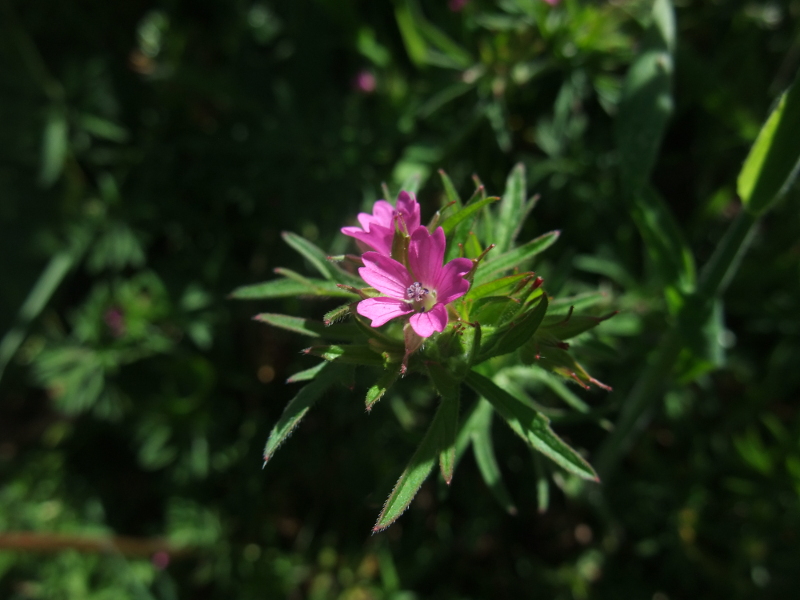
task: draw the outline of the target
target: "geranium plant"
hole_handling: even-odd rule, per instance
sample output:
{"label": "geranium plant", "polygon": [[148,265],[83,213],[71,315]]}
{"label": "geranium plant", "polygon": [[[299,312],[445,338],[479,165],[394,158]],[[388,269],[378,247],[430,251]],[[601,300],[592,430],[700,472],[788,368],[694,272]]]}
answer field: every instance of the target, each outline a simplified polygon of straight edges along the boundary
{"label": "geranium plant", "polygon": [[[345,304],[325,314],[322,321],[270,313],[256,315],[257,320],[313,338],[314,342],[305,352],[323,359],[316,367],[294,374],[288,382],[307,382],[289,404],[270,434],[264,452],[265,464],[321,395],[355,365],[375,371],[376,381],[366,392],[366,410],[370,411],[400,376],[426,375],[441,400],[425,435],[388,498],[373,531],[384,529],[401,515],[438,462],[444,481],[450,484],[459,455],[473,444],[479,469],[493,493],[509,512],[516,511],[501,481],[489,433],[495,411],[534,450],[548,457],[563,469],[583,479],[597,481],[596,472],[579,453],[554,433],[547,418],[524,392],[525,384],[543,369],[588,388],[591,384],[610,390],[591,376],[570,354],[568,340],[591,329],[607,317],[575,315],[571,299],[558,301],[549,297],[542,279],[527,268],[535,257],[558,240],[559,231],[551,231],[517,246],[516,240],[537,198],[526,198],[524,168],[519,164],[510,174],[503,197],[488,197],[478,179],[471,199],[463,203],[449,178],[442,172],[445,203],[426,226],[421,223],[419,205],[413,192],[401,190],[394,205],[383,199],[375,203],[371,214],[360,213],[357,226],[342,227],[342,233],[353,238],[361,253],[332,257],[304,238],[287,232],[283,239],[309,261],[322,277],[310,278],[286,269],[276,269],[277,280],[236,289],[232,297],[245,299],[299,296],[342,298]],[[468,412],[461,408],[464,387],[477,395]]]}

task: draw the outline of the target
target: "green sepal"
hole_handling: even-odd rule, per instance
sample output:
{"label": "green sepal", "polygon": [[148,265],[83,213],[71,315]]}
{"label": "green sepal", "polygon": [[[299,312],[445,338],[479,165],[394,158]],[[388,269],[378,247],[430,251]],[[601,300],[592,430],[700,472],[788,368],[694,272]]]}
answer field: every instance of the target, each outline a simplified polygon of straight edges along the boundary
{"label": "green sepal", "polygon": [[328,327],[350,316],[353,307],[353,303],[347,303],[329,311],[324,315],[323,320],[324,325]]}

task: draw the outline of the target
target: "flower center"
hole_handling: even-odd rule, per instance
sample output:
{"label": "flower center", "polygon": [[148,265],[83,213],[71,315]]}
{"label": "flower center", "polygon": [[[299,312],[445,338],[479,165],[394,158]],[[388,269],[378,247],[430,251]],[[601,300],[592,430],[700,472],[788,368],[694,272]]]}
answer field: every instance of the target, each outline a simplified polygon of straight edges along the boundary
{"label": "flower center", "polygon": [[423,286],[419,281],[413,283],[406,289],[406,300],[412,303],[416,311],[420,312],[424,312],[431,309],[436,303],[436,293],[431,291]]}

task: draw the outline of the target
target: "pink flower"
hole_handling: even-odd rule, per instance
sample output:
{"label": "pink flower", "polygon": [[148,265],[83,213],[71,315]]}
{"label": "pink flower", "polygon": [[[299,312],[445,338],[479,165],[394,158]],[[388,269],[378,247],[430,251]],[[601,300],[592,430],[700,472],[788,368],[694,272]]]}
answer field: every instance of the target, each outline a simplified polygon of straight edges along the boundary
{"label": "pink flower", "polygon": [[474,266],[472,260],[465,258],[457,258],[442,266],[445,249],[445,235],[441,226],[432,234],[423,226],[412,232],[408,254],[408,268],[396,260],[377,252],[366,252],[362,257],[364,265],[358,272],[366,283],[381,292],[384,296],[365,299],[358,303],[357,313],[372,320],[371,327],[378,327],[395,318],[411,315],[410,324],[415,333],[424,338],[429,337],[435,332],[442,332],[448,323],[448,312],[445,306],[468,292],[470,284],[463,276]]}
{"label": "pink flower", "polygon": [[397,208],[393,207],[389,202],[382,200],[375,202],[373,209],[373,214],[359,213],[357,217],[361,227],[345,227],[341,229],[342,233],[355,239],[383,255],[390,256],[397,221],[401,228],[408,231],[409,235],[420,227],[420,208],[413,193],[401,191],[397,200]]}
{"label": "pink flower", "polygon": [[367,94],[374,92],[377,86],[377,81],[375,75],[371,72],[367,70],[360,70],[353,80],[354,88],[358,91]]}

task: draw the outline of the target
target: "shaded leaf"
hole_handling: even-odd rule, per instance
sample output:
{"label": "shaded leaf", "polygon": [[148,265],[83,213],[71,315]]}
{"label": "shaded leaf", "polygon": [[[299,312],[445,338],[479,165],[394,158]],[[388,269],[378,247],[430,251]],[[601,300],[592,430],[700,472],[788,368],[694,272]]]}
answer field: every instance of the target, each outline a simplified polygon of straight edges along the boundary
{"label": "shaded leaf", "polygon": [[509,394],[489,379],[471,370],[466,379],[466,383],[477,393],[488,400],[497,411],[507,422],[513,431],[534,449],[540,452],[568,471],[584,479],[598,481],[597,475],[590,465],[573,449],[557,436],[550,428],[549,419]]}
{"label": "shaded leaf", "polygon": [[737,192],[746,208],[754,214],[762,214],[780,197],[781,193],[796,176],[800,162],[800,76],[783,95],[763,126],[745,161],[737,180]]}
{"label": "shaded leaf", "polygon": [[442,440],[446,438],[447,421],[452,418],[452,408],[451,404],[443,400],[439,406],[433,420],[421,442],[388,498],[372,531],[377,532],[386,528],[396,521],[408,507],[421,486],[432,470],[440,453]]}
{"label": "shaded leaf", "polygon": [[495,226],[495,234],[492,242],[496,244],[496,252],[502,253],[512,246],[514,235],[524,217],[526,192],[525,169],[523,163],[518,163],[512,170],[507,179],[504,193],[498,207],[498,214]]}
{"label": "shaded leaf", "polygon": [[323,280],[305,278],[282,268],[281,273],[285,274],[291,273],[297,277],[278,279],[257,284],[248,285],[237,288],[230,294],[228,298],[245,300],[305,296],[338,297],[356,299],[356,295],[337,287],[335,283]]}
{"label": "shaded leaf", "polygon": [[341,377],[343,370],[336,365],[325,364],[318,372],[315,379],[301,389],[286,407],[278,422],[273,428],[265,446],[263,456],[265,463],[271,458],[276,450],[288,437],[300,421],[321,395]]}

